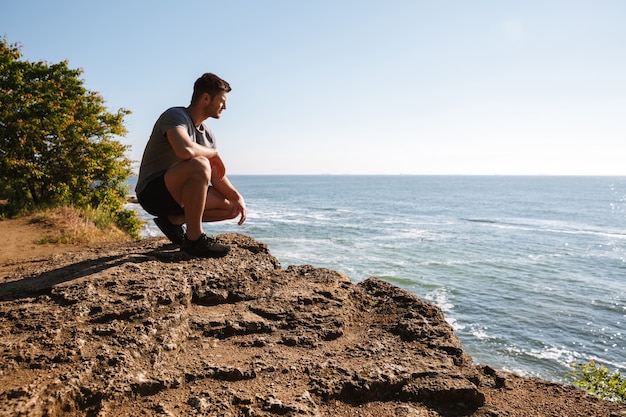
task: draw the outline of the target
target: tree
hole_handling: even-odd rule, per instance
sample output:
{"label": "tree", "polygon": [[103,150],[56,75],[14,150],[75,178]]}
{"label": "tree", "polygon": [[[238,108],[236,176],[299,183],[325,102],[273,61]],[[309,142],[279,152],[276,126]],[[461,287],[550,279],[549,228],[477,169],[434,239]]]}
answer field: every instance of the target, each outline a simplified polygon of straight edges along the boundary
{"label": "tree", "polygon": [[125,182],[132,173],[131,162],[125,155],[127,147],[114,138],[127,134],[122,119],[131,112],[123,108],[114,113],[108,112],[99,93],[87,90],[81,78],[82,70],[69,68],[67,61],[54,64],[24,61],[18,44],[8,44],[6,36],[0,40],[0,199],[8,200],[4,210],[6,215],[14,215],[45,207],[70,206],[101,209],[128,220],[128,213],[122,213],[126,192]]}

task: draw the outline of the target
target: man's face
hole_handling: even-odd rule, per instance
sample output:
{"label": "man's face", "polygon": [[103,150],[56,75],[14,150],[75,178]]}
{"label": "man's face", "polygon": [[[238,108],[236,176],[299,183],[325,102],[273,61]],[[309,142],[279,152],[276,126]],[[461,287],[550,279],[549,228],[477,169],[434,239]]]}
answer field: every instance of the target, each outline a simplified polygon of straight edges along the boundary
{"label": "man's face", "polygon": [[221,116],[221,112],[226,109],[227,92],[221,92],[213,97],[209,96],[210,100],[207,104],[206,110],[207,110],[208,117],[219,119]]}

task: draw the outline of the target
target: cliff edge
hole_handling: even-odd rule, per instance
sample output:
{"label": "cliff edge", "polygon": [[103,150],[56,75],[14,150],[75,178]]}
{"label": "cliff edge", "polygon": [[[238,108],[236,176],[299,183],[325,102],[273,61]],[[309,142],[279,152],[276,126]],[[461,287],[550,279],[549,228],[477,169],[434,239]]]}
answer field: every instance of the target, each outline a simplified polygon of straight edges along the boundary
{"label": "cliff edge", "polygon": [[157,237],[137,242],[96,247],[34,259],[4,262],[0,267],[0,416],[369,416],[427,417],[443,416],[626,416],[626,406],[597,399],[575,388],[538,379],[523,378],[472,363],[440,309],[402,289],[375,278],[356,284],[339,272],[305,265],[282,268],[264,244],[242,234],[219,235],[219,240],[232,246],[232,252],[223,259],[191,259]]}

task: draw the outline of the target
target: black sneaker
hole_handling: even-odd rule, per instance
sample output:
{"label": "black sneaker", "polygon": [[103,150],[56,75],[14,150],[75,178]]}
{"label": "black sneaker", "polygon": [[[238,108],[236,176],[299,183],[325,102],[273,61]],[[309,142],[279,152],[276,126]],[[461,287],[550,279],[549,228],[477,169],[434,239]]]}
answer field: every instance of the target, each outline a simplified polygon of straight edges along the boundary
{"label": "black sneaker", "polygon": [[199,239],[195,241],[190,240],[184,236],[181,251],[193,256],[209,258],[216,257],[222,257],[230,252],[230,247],[217,242],[203,233]]}
{"label": "black sneaker", "polygon": [[184,230],[182,225],[175,225],[170,222],[167,217],[160,217],[152,219],[164,235],[173,243],[179,245],[183,245],[184,234]]}

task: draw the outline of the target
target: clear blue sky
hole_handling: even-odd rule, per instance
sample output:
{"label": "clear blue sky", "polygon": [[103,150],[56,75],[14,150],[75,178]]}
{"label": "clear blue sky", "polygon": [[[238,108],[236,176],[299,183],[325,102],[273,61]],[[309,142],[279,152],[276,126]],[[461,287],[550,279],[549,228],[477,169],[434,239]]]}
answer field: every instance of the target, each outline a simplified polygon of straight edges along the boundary
{"label": "clear blue sky", "polygon": [[155,120],[167,107],[189,104],[193,81],[204,72],[215,72],[234,87],[221,120],[208,120],[230,174],[537,174],[626,175],[626,0],[424,1],[305,0],[193,1],[67,1],[0,0],[0,34],[6,34],[10,43],[21,43],[25,60],[56,62],[68,59],[71,68],[82,68],[86,87],[102,93],[111,111],[123,107],[134,112],[125,120],[130,133],[121,141],[132,146],[129,156],[138,161]]}

